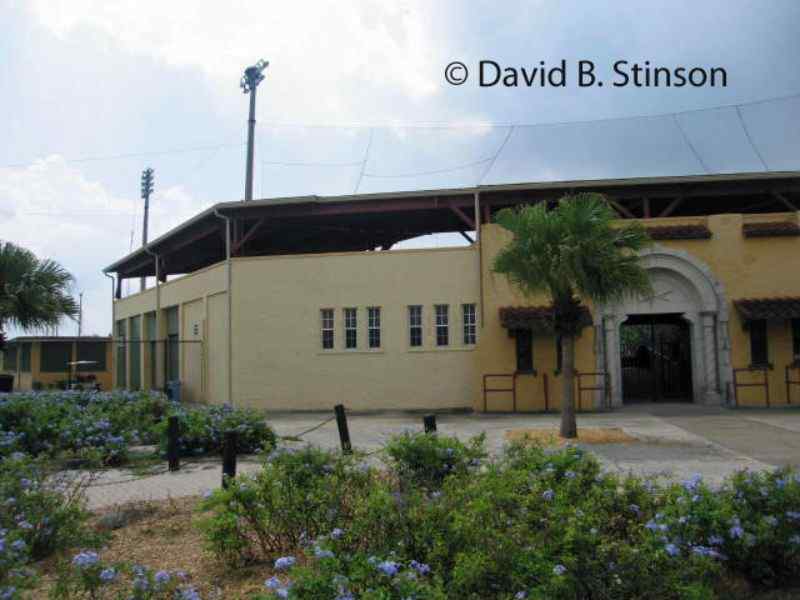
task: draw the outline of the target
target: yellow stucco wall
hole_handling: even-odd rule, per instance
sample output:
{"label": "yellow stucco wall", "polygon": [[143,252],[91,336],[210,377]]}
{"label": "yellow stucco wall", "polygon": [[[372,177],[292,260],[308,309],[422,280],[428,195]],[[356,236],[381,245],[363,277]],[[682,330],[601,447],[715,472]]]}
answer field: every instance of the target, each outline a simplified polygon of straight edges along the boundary
{"label": "yellow stucco wall", "polygon": [[[723,284],[730,318],[728,332],[731,348],[731,362],[734,369],[750,365],[750,343],[749,334],[733,305],[735,299],[800,295],[800,237],[744,238],[741,225],[748,222],[798,221],[800,213],[744,215],[737,214],[641,220],[647,226],[690,224],[705,224],[713,232],[710,240],[662,240],[657,245],[684,251],[707,265],[716,279]],[[483,301],[485,325],[477,354],[478,363],[476,373],[479,381],[484,373],[512,373],[515,368],[514,341],[500,325],[498,311],[501,306],[547,305],[547,297],[527,299],[512,289],[504,277],[490,272],[493,259],[509,238],[509,234],[497,225],[484,225],[481,230],[484,283]],[[544,374],[548,375],[549,407],[558,407],[561,395],[561,377],[555,374],[555,343],[553,339],[537,338],[534,343],[534,365],[538,372],[537,376],[523,375],[517,381],[517,410],[545,410]],[[793,362],[790,322],[786,320],[768,321],[768,345],[770,361],[774,367],[768,374],[771,404],[786,404],[785,366]],[[587,328],[576,344],[576,369],[586,372],[597,370],[594,346],[596,330]],[[747,387],[738,389],[738,404],[763,406],[767,401],[763,387]],[[494,393],[489,395],[488,410],[511,410],[511,393]],[[754,382],[763,380],[762,372],[742,372],[737,375],[741,382]],[[483,410],[482,380],[472,404],[476,410]],[[800,402],[800,386],[791,387],[792,402]],[[508,387],[508,380],[492,380],[492,387]],[[582,401],[588,404],[592,392],[587,392]],[[790,375],[800,381],[800,369]]]}
{"label": "yellow stucco wall", "polygon": [[[243,404],[282,410],[329,410],[338,402],[353,410],[465,408],[474,394],[473,347],[461,344],[461,304],[478,302],[477,253],[471,248],[431,250],[351,253],[289,257],[244,258],[234,260],[233,383],[234,397]],[[433,304],[450,305],[450,346],[440,349],[434,344]],[[424,341],[421,349],[408,347],[408,305],[423,305]],[[344,307],[358,308],[358,349],[343,349],[343,312]],[[367,349],[367,310],[369,306],[381,307],[382,347],[377,350]],[[322,308],[334,308],[336,345],[333,351],[321,350],[320,312]]]}

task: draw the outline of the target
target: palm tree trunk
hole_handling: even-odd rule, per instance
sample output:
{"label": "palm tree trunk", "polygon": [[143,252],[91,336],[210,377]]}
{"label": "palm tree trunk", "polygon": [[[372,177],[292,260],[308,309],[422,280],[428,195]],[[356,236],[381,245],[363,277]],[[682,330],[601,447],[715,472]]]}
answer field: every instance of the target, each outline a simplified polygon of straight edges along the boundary
{"label": "palm tree trunk", "polygon": [[562,338],[562,357],[563,387],[561,407],[561,419],[560,436],[566,438],[577,438],[577,432],[574,392],[575,388],[575,340],[574,335],[568,335],[564,334]]}

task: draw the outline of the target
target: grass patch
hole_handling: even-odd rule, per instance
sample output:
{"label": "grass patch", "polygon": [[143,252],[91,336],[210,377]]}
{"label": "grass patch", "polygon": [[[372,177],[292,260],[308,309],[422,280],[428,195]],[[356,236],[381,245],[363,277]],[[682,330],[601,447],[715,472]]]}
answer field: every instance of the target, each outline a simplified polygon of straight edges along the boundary
{"label": "grass patch", "polygon": [[509,441],[527,441],[546,446],[562,445],[577,442],[589,444],[633,443],[640,440],[626,433],[622,428],[581,427],[578,431],[578,438],[562,438],[559,434],[559,430],[555,428],[532,428],[508,430],[505,434],[505,438]]}

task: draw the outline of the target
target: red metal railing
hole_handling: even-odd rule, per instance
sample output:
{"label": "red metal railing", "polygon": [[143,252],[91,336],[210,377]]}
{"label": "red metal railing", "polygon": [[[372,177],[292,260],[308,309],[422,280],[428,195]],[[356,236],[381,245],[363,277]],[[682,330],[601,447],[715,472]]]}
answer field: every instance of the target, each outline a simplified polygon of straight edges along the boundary
{"label": "red metal railing", "polygon": [[[739,387],[763,387],[765,392],[766,407],[770,406],[769,384],[768,375],[770,368],[768,365],[760,366],[752,366],[736,368],[733,369],[734,406],[739,406],[738,393]],[[745,383],[738,381],[737,374],[743,372],[760,372],[763,374],[763,381]]]}
{"label": "red metal railing", "polygon": [[[602,405],[605,406],[608,404],[609,390],[609,380],[606,372],[580,372],[575,369],[575,376],[577,391],[577,409],[582,411],[582,400],[583,392],[588,391],[603,391],[603,396]],[[602,383],[595,385],[584,386],[581,377],[597,377],[601,378]]]}
{"label": "red metal railing", "polygon": [[[484,412],[488,412],[488,403],[487,399],[488,393],[505,393],[512,392],[512,412],[516,412],[516,383],[517,373],[483,374],[483,388]],[[490,378],[511,378],[511,388],[487,388],[487,380]]]}

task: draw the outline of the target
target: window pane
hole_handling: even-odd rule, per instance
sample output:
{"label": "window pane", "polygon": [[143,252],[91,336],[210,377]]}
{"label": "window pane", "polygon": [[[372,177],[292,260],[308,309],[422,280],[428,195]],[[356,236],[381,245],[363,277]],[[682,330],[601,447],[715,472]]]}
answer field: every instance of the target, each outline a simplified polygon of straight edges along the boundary
{"label": "window pane", "polygon": [[768,364],[767,332],[767,324],[766,320],[754,320],[749,323],[750,331],[751,353],[751,364],[756,365],[764,365]]}
{"label": "window pane", "polygon": [[79,365],[78,371],[83,372],[97,372],[106,370],[106,348],[107,346],[105,342],[79,342],[77,345],[77,361],[92,361],[94,364]]}
{"label": "window pane", "polygon": [[333,309],[321,309],[322,349],[332,349],[334,346],[334,313]]}
{"label": "window pane", "polygon": [[20,349],[20,372],[31,372],[31,348],[32,344],[30,342],[26,342],[21,344]]}
{"label": "window pane", "polygon": [[117,387],[124,388],[127,384],[127,377],[126,362],[127,358],[126,351],[126,344],[127,340],[126,325],[124,320],[117,321],[116,332],[116,383]]}
{"label": "window pane", "polygon": [[348,349],[352,349],[357,348],[357,308],[344,308],[345,334],[345,347]]}
{"label": "window pane", "polygon": [[368,343],[370,348],[379,348],[381,344],[381,316],[380,307],[368,307]]}
{"label": "window pane", "polygon": [[447,346],[449,343],[449,312],[448,314],[449,306],[447,305],[435,305],[436,329],[436,336],[437,346]]}
{"label": "window pane", "polygon": [[72,342],[42,342],[40,346],[41,350],[41,372],[67,373],[72,369],[68,364],[71,360]]}
{"label": "window pane", "polygon": [[793,354],[794,360],[800,360],[800,319],[792,319],[791,323],[792,327],[792,334]]}
{"label": "window pane", "polygon": [[17,347],[14,345],[7,345],[4,354],[4,362],[3,366],[6,371],[17,372]]}
{"label": "window pane", "polygon": [[462,304],[463,316],[463,341],[464,345],[472,345],[476,343],[476,308],[475,304]]}
{"label": "window pane", "polygon": [[532,336],[531,330],[519,329],[515,331],[517,366],[517,371],[522,372],[533,372],[533,359]]}
{"label": "window pane", "polygon": [[412,347],[418,347],[422,346],[422,305],[412,305],[408,307],[409,315],[409,345]]}

